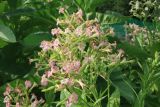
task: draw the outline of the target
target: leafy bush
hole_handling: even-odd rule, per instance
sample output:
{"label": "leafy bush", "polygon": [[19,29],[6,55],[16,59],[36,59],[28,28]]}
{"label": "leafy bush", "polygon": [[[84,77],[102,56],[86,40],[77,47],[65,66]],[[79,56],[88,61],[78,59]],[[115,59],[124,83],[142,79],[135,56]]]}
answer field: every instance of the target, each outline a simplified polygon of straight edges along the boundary
{"label": "leafy bush", "polygon": [[[152,22],[140,21],[130,17],[124,16],[118,13],[110,11],[102,12],[104,13],[97,12],[98,7],[106,1],[99,1],[75,0],[67,2],[41,1],[39,0],[13,3],[13,1],[2,1],[3,6],[1,18],[3,23],[0,27],[1,47],[1,54],[2,58],[1,63],[2,74],[4,78],[8,76],[6,79],[2,79],[5,84],[0,89],[0,95],[5,97],[0,97],[0,105],[8,107],[12,106],[19,107],[29,107],[54,107],[58,106],[65,107],[121,107],[158,107],[160,103],[159,79],[160,61],[160,51],[159,47],[160,43],[160,20],[158,14],[153,16]],[[131,1],[131,11],[133,15],[142,19],[147,19],[149,15],[153,15],[152,11],[143,15],[136,12],[144,12],[143,8],[146,7],[146,1],[140,3],[141,1]],[[141,4],[140,11],[135,8],[137,2]],[[150,3],[157,6],[154,11],[158,8],[158,4],[152,2]],[[47,7],[52,5],[56,7],[52,9]],[[9,57],[7,56],[12,52],[13,56]],[[28,66],[30,62],[34,66]],[[11,80],[10,84],[5,82]],[[8,2],[9,6],[4,5]],[[17,65],[23,69],[17,68]],[[153,6],[148,9],[152,10]],[[11,74],[14,70],[16,73]],[[70,7],[66,7],[67,3]],[[29,62],[27,57],[30,57]],[[76,11],[78,6],[78,11]],[[14,66],[10,68],[9,66]]]}

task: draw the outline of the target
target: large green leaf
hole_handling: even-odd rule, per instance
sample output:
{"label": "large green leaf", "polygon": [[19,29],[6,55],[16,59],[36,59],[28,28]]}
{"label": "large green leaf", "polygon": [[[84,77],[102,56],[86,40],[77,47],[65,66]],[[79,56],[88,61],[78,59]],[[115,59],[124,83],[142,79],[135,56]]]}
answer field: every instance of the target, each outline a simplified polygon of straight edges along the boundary
{"label": "large green leaf", "polygon": [[41,41],[46,40],[51,40],[51,36],[52,37],[49,33],[42,32],[39,32],[31,34],[27,36],[26,35],[26,39],[25,37],[21,42],[22,45],[28,48],[34,48],[40,45]]}
{"label": "large green leaf", "polygon": [[126,42],[119,44],[118,47],[124,50],[126,54],[130,56],[131,57],[142,59],[145,59],[149,56],[146,51],[142,50],[140,46],[136,45],[131,45],[130,43]]}
{"label": "large green leaf", "polygon": [[120,73],[122,72],[117,69],[114,69],[112,72],[110,77],[112,82],[113,86],[119,90],[120,94],[120,96],[122,96],[128,100],[128,101],[133,103],[135,101],[136,95],[135,97],[135,92],[132,86],[131,87],[131,82],[123,75],[125,74]]}
{"label": "large green leaf", "polygon": [[8,43],[0,39],[0,48],[2,48],[8,44]]}
{"label": "large green leaf", "polygon": [[0,25],[0,38],[5,41],[14,43],[15,41],[16,43],[16,39],[14,34],[10,28],[4,25]]}
{"label": "large green leaf", "polygon": [[7,5],[7,2],[6,1],[2,1],[1,3],[0,1],[0,13],[3,13]]}

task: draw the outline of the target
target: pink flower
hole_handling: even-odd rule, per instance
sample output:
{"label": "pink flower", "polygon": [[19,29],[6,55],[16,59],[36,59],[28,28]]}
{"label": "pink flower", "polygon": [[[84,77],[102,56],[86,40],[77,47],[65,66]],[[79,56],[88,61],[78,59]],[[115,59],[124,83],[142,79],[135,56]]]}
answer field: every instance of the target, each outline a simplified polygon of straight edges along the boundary
{"label": "pink flower", "polygon": [[77,13],[76,12],[77,17],[82,18],[83,14],[82,10],[80,8]]}
{"label": "pink flower", "polygon": [[38,107],[39,102],[38,101],[36,98],[31,104],[31,107]]}
{"label": "pink flower", "polygon": [[6,107],[10,107],[11,106],[10,102],[6,102]]}
{"label": "pink flower", "polygon": [[31,107],[39,107],[39,105],[45,102],[42,97],[41,99],[40,97],[40,100],[38,102],[37,96],[34,94],[32,94],[31,98],[32,104],[31,102]]}
{"label": "pink flower", "polygon": [[75,31],[74,31],[77,36],[78,36],[82,35],[83,31],[82,32],[82,28],[76,28]]}
{"label": "pink flower", "polygon": [[71,86],[75,83],[73,83],[73,79],[66,78],[62,80],[61,81],[62,86],[63,85]]}
{"label": "pink flower", "polygon": [[53,43],[53,47],[56,48],[60,45],[60,43],[59,39],[55,39]]}
{"label": "pink flower", "polygon": [[63,68],[63,70],[67,73],[71,72],[71,68],[70,63],[64,63]]}
{"label": "pink flower", "polygon": [[46,72],[46,76],[49,78],[50,77],[60,69],[57,67],[55,62],[54,61],[50,61],[49,64],[49,66],[51,70]]}
{"label": "pink flower", "polygon": [[80,67],[80,61],[74,61],[72,62],[64,63],[63,69],[66,73],[70,73],[72,71],[78,71]]}
{"label": "pink flower", "polygon": [[28,90],[32,85],[31,81],[27,80],[25,82],[25,86]]}
{"label": "pink flower", "polygon": [[6,105],[6,107],[10,107],[11,106],[10,102],[10,99],[7,95],[4,99],[4,101],[3,101]]}
{"label": "pink flower", "polygon": [[46,74],[47,78],[49,78],[54,74],[50,71],[47,71]]}
{"label": "pink flower", "polygon": [[56,66],[52,66],[54,67],[51,67],[51,71],[47,71],[46,74],[47,78],[49,78],[60,69]]}
{"label": "pink flower", "polygon": [[5,96],[9,95],[11,91],[11,89],[9,85],[7,85],[6,88],[5,92],[2,94]]}
{"label": "pink flower", "polygon": [[78,101],[78,95],[76,93],[72,93],[68,98],[67,102],[66,103],[66,107],[72,107],[70,106],[74,103],[77,103]]}
{"label": "pink flower", "polygon": [[99,28],[97,27],[99,26],[93,26],[92,32],[96,34],[96,35],[100,35],[100,33],[101,33]]}
{"label": "pink flower", "polygon": [[61,34],[62,30],[59,28],[55,28],[51,30],[51,34],[54,36],[54,35],[58,35]]}
{"label": "pink flower", "polygon": [[19,102],[16,102],[16,107],[21,107]]}
{"label": "pink flower", "polygon": [[40,49],[41,47],[43,51],[47,51],[51,49],[52,49],[52,43],[48,41],[42,41],[40,47]]}
{"label": "pink flower", "polygon": [[74,61],[73,64],[73,69],[74,71],[78,71],[80,67],[80,61]]}
{"label": "pink flower", "polygon": [[91,36],[92,34],[92,32],[91,27],[87,27],[85,32],[87,36]]}
{"label": "pink flower", "polygon": [[56,64],[56,62],[51,60],[50,62],[49,60],[49,65],[50,67],[54,67]]}
{"label": "pink flower", "polygon": [[48,81],[46,77],[46,74],[44,74],[41,78],[41,85],[43,86],[47,86],[48,85]]}
{"label": "pink flower", "polygon": [[65,9],[61,7],[60,9],[59,7],[59,13],[65,14],[64,13]]}

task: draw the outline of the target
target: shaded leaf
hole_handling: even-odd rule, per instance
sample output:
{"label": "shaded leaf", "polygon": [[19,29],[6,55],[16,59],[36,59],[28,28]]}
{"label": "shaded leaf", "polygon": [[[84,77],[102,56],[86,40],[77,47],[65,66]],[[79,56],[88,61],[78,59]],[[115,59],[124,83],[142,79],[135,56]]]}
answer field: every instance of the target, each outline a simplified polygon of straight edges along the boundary
{"label": "shaded leaf", "polygon": [[124,50],[126,54],[132,57],[141,59],[145,59],[149,56],[145,51],[141,49],[142,48],[137,45],[132,45],[127,42],[125,42],[120,44],[119,43],[118,47]]}
{"label": "shaded leaf", "polygon": [[133,87],[131,85],[130,81],[126,78],[124,76],[119,70],[114,70],[111,74],[110,76],[113,86],[119,90],[120,94],[120,96],[122,96],[128,100],[130,102],[134,102],[135,100],[135,93]]}
{"label": "shaded leaf", "polygon": [[40,45],[41,41],[46,40],[51,40],[51,36],[52,37],[49,33],[41,32],[37,32],[32,34],[31,34],[27,36],[26,35],[26,39],[25,37],[21,42],[21,44],[25,47],[30,48],[34,48]]}
{"label": "shaded leaf", "polygon": [[8,43],[0,39],[0,48],[2,48],[8,44]]}
{"label": "shaded leaf", "polygon": [[16,39],[14,34],[11,29],[7,27],[4,25],[0,25],[0,38],[4,40],[4,41],[11,42],[16,42]]}

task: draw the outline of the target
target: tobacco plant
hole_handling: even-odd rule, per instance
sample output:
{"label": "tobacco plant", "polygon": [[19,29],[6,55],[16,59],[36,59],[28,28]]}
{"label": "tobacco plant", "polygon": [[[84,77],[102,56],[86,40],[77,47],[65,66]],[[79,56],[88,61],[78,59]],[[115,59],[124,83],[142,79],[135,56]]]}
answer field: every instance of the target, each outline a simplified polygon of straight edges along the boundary
{"label": "tobacco plant", "polygon": [[[159,89],[160,71],[160,48],[159,50],[160,42],[160,20],[159,16],[154,16],[154,18],[152,26],[148,26],[145,19],[143,26],[137,25],[134,23],[130,23],[129,18],[120,15],[118,18],[113,17],[114,11],[111,15],[96,13],[87,13],[92,10],[89,7],[85,6],[88,2],[84,2],[84,6],[81,1],[77,0],[73,2],[81,8],[76,12],[65,6],[60,6],[58,12],[60,17],[56,19],[56,23],[50,32],[52,36],[51,40],[44,40],[39,44],[41,49],[36,53],[34,57],[30,58],[30,63],[34,64],[35,68],[21,79],[12,82],[15,84],[7,84],[3,93],[4,98],[3,100],[4,106],[9,107],[76,107],[158,107],[160,103],[160,93]],[[132,8],[131,12],[134,12],[134,6],[138,5],[131,1]],[[147,14],[141,16],[147,19]],[[94,9],[97,7],[92,1]],[[136,13],[135,16],[139,17]]]}

